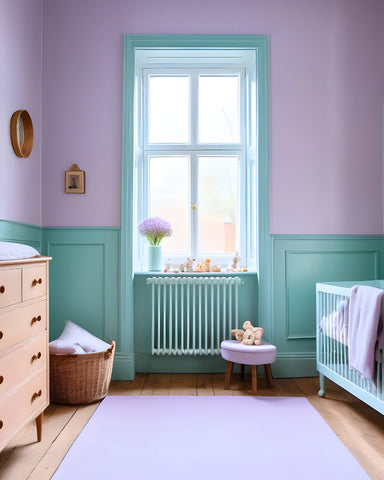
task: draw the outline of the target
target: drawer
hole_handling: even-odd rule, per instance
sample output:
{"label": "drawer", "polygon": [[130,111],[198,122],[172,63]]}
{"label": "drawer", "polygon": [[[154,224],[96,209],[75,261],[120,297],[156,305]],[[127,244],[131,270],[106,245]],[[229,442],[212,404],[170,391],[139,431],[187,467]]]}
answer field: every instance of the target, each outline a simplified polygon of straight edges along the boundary
{"label": "drawer", "polygon": [[47,291],[47,268],[45,264],[33,265],[35,266],[25,267],[22,270],[22,300],[24,301],[46,295]]}
{"label": "drawer", "polygon": [[0,314],[0,352],[29,338],[42,332],[47,329],[47,304],[45,299],[27,306],[8,311]]}
{"label": "drawer", "polygon": [[19,348],[13,349],[10,353],[0,356],[0,397],[34,374],[39,370],[47,365],[47,333],[45,332],[37,337],[34,337],[28,342]]}
{"label": "drawer", "polygon": [[44,370],[32,378],[13,394],[2,399],[0,397],[0,450],[5,446],[13,435],[31,420],[41,413],[45,409],[48,404],[47,379],[46,371]]}
{"label": "drawer", "polygon": [[21,268],[17,269],[0,269],[0,308],[18,303],[21,301]]}

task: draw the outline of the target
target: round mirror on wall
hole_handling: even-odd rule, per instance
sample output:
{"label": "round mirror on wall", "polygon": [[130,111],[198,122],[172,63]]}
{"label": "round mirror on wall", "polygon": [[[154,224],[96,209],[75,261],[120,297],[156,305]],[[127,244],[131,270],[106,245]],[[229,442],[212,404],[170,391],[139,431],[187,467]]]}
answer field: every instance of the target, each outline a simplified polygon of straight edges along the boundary
{"label": "round mirror on wall", "polygon": [[19,110],[14,112],[11,118],[10,130],[11,138],[12,145],[15,153],[18,157],[28,157],[32,151],[33,143],[33,126],[31,118],[29,114],[26,110]]}

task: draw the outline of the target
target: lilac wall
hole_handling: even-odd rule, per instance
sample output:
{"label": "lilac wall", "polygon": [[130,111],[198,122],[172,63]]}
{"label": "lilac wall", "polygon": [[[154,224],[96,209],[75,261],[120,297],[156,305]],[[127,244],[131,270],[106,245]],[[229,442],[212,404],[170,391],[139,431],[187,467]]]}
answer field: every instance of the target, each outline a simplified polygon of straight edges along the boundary
{"label": "lilac wall", "polygon": [[[1,0],[0,5],[0,160],[0,219],[32,224],[41,226],[41,115],[42,93],[42,0]],[[26,159],[17,157],[14,153],[11,144],[9,127],[12,113],[20,109],[25,109],[29,111],[33,122],[34,130],[34,146],[30,156]]]}
{"label": "lilac wall", "polygon": [[[272,233],[379,234],[383,232],[382,209],[382,117],[384,86],[384,58],[381,51],[384,40],[384,3],[380,0],[198,0],[187,2],[176,0],[43,0],[44,19],[43,38],[43,225],[48,226],[114,226],[120,224],[120,188],[123,34],[271,34],[270,178],[271,186],[270,229]],[[63,172],[77,162],[87,173],[87,195],[64,195]]]}

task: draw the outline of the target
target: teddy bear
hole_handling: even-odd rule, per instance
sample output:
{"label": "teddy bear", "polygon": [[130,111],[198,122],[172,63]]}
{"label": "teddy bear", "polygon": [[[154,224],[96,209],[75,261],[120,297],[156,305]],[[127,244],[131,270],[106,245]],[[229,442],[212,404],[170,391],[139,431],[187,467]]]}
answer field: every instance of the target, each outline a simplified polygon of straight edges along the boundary
{"label": "teddy bear", "polygon": [[183,272],[182,268],[185,266],[181,265],[180,264],[179,268],[177,267],[172,267],[172,265],[168,262],[167,262],[164,267],[164,273],[176,273]]}
{"label": "teddy bear", "polygon": [[[232,260],[232,261],[227,267],[223,269],[223,271],[228,272],[233,272],[240,271],[239,268],[241,257],[240,257],[238,252],[236,252]],[[245,271],[247,270],[241,269],[241,271]]]}
{"label": "teddy bear", "polygon": [[192,259],[189,257],[187,257],[185,262],[184,265],[184,270],[187,272],[193,272],[194,268],[194,259]]}
{"label": "teddy bear", "polygon": [[206,260],[201,260],[197,265],[195,269],[195,272],[210,272],[210,264],[211,260],[209,259],[204,259]]}
{"label": "teddy bear", "polygon": [[239,329],[233,329],[231,332],[233,338],[245,345],[260,345],[262,342],[262,337],[264,330],[260,327],[253,327],[250,321],[243,322],[243,330]]}
{"label": "teddy bear", "polygon": [[241,258],[238,252],[236,252],[234,258],[233,256],[232,264],[230,266],[234,271],[238,270]]}

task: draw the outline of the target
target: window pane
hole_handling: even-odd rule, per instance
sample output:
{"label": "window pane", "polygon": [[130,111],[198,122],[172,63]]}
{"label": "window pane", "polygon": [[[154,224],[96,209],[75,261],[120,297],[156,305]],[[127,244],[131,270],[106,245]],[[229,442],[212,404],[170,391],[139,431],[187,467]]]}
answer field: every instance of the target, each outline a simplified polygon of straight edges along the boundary
{"label": "window pane", "polygon": [[198,130],[200,143],[239,143],[240,139],[239,118],[240,120],[239,92],[239,76],[199,76],[199,123]]}
{"label": "window pane", "polygon": [[163,240],[162,245],[164,254],[180,254],[187,255],[189,247],[188,231],[189,223],[189,156],[149,156],[149,216],[157,216],[167,220],[171,223],[173,231],[172,236]]}
{"label": "window pane", "polygon": [[236,241],[237,238],[236,231],[239,227],[238,223],[239,173],[239,156],[205,156],[199,158],[199,254],[215,254],[234,253],[238,248]]}
{"label": "window pane", "polygon": [[149,76],[149,90],[148,121],[148,143],[187,143],[189,140],[189,88],[190,82],[188,76]]}

